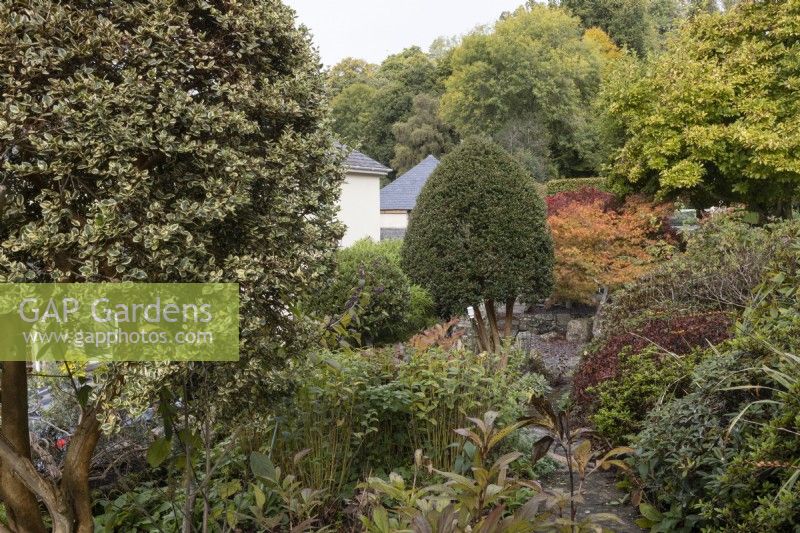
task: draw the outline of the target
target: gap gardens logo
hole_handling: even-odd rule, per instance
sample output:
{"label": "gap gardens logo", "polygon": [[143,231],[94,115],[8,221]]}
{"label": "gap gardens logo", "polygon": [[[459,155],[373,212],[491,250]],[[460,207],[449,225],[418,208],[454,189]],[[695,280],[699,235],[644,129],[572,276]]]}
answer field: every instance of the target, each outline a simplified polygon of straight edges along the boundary
{"label": "gap gardens logo", "polygon": [[73,360],[156,361],[224,361],[239,360],[239,284],[211,283],[207,284],[177,283],[152,284],[144,283],[75,283],[71,284],[0,284],[0,360]]}

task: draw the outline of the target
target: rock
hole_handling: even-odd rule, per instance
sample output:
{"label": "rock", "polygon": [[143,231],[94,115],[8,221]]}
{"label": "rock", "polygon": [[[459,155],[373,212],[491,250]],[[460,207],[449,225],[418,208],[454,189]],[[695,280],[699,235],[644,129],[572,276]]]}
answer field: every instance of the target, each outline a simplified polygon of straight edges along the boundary
{"label": "rock", "polygon": [[559,338],[559,333],[555,331],[552,331],[541,334],[540,337],[543,341],[547,341],[547,342],[555,340]]}
{"label": "rock", "polygon": [[555,318],[557,327],[562,329],[567,328],[569,323],[571,320],[571,315],[568,313],[558,313]]}
{"label": "rock", "polygon": [[576,342],[585,343],[592,339],[592,324],[593,320],[590,318],[571,319],[567,324],[566,331],[566,339],[571,342]]}

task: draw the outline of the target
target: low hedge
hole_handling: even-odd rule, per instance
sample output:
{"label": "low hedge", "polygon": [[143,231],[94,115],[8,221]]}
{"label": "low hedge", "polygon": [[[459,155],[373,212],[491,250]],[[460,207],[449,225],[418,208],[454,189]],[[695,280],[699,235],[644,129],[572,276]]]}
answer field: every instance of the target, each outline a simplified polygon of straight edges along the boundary
{"label": "low hedge", "polygon": [[599,177],[590,177],[588,178],[569,178],[550,180],[544,184],[546,192],[548,196],[568,191],[575,191],[585,187],[591,187],[606,192],[613,192],[610,187],[605,178]]}

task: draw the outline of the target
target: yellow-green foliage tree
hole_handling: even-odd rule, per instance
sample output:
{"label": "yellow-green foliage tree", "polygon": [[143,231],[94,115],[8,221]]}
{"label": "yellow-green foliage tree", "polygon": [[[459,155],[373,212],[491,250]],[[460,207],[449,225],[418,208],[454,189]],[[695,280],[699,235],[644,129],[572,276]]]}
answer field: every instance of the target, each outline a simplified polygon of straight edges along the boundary
{"label": "yellow-green foliage tree", "polygon": [[788,216],[800,185],[800,85],[800,47],[796,44],[800,30],[800,4],[792,1],[768,1],[764,2],[743,2],[725,13],[703,14],[692,18],[671,40],[665,53],[650,60],[640,72],[635,69],[611,79],[603,93],[610,119],[624,138],[624,146],[616,153],[611,173],[618,189],[637,189],[666,198],[685,197],[696,207],[706,207],[720,203],[744,202],[752,209],[765,214]]}

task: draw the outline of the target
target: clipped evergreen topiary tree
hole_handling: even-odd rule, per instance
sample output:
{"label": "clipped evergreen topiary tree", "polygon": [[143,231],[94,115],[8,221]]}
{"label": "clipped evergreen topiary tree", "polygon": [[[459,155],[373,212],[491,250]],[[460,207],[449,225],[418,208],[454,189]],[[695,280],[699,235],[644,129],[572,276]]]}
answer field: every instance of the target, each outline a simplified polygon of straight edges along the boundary
{"label": "clipped evergreen topiary tree", "polygon": [[[440,315],[447,316],[463,313],[468,305],[475,308],[479,339],[484,349],[498,349],[500,342],[494,302],[506,302],[505,336],[509,335],[514,301],[519,295],[531,300],[548,297],[553,285],[553,244],[546,220],[545,204],[535,189],[534,182],[521,165],[499,146],[481,138],[474,137],[467,140],[444,158],[421,192],[411,216],[402,252],[403,266],[413,280],[429,290],[435,299]],[[480,302],[485,302],[487,316],[485,321],[479,307]]]}

